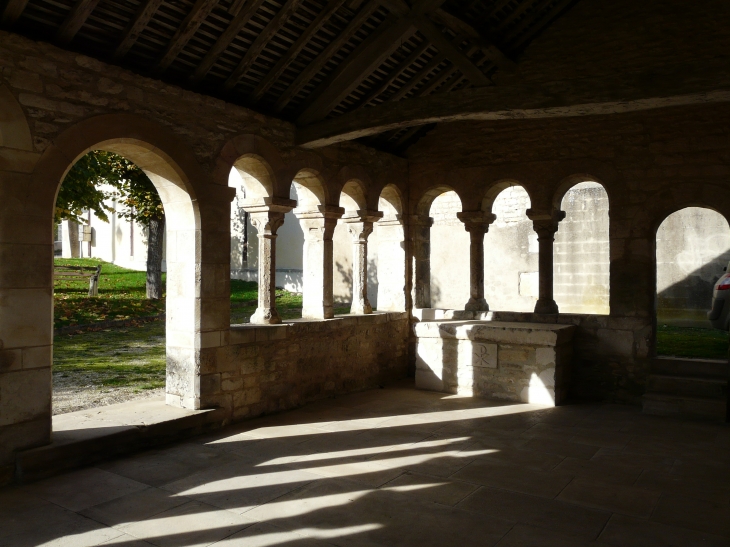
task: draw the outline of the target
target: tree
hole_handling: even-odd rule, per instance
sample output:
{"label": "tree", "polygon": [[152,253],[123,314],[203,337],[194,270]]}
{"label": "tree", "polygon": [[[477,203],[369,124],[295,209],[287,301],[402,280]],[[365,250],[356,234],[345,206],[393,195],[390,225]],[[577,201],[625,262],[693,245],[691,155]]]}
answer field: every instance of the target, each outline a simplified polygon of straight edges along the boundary
{"label": "tree", "polygon": [[[55,216],[57,222],[63,219],[79,222],[82,210],[92,210],[96,216],[105,222],[109,221],[107,214],[115,209],[107,204],[112,197],[123,208],[116,213],[121,217],[145,225],[148,229],[147,282],[147,298],[158,299],[162,297],[161,267],[165,221],[163,205],[153,184],[144,172],[135,164],[116,154],[104,151],[91,151],[76,162],[64,179],[60,189],[56,204]],[[112,187],[112,191],[105,191],[104,186]]]}

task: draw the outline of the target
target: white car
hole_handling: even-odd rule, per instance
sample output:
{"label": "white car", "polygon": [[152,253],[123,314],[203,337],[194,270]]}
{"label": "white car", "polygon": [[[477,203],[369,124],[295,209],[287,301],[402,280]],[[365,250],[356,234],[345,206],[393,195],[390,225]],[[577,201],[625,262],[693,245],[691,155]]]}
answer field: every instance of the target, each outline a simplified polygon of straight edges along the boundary
{"label": "white car", "polygon": [[[725,273],[716,283],[714,287],[711,311],[707,314],[712,327],[726,331],[730,330],[730,273],[727,273]],[[730,268],[730,264],[724,269],[727,272]]]}

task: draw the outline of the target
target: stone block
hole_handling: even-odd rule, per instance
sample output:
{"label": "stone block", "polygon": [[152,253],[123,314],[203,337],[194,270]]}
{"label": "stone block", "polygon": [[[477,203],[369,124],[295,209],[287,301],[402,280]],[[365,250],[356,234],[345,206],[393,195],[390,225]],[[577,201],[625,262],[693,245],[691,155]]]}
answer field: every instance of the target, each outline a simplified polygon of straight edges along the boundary
{"label": "stone block", "polygon": [[598,352],[607,355],[616,356],[633,357],[634,351],[634,333],[630,331],[625,331],[606,329],[597,329],[597,335],[599,344],[598,348]]}
{"label": "stone block", "polygon": [[497,344],[486,344],[484,343],[459,340],[458,345],[458,366],[496,368],[497,364],[498,348]]}
{"label": "stone block", "polygon": [[40,419],[46,416],[50,416],[51,410],[51,368],[21,370],[0,374],[0,426],[3,426]]}

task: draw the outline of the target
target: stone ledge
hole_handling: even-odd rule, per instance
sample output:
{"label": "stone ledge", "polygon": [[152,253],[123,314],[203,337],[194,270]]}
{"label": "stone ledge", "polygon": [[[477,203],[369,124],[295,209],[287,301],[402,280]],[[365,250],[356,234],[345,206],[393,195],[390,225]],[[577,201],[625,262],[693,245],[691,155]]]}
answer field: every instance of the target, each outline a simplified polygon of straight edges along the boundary
{"label": "stone ledge", "polygon": [[414,334],[419,338],[445,338],[465,340],[485,341],[497,343],[516,344],[547,345],[552,346],[561,345],[572,340],[576,327],[572,325],[486,321],[434,321],[432,322],[421,322],[413,325]]}
{"label": "stone ledge", "polygon": [[16,457],[15,478],[16,482],[28,482],[99,462],[146,448],[179,440],[225,425],[229,416],[224,409],[190,410],[168,406],[161,398],[141,401],[134,401],[54,416],[53,421],[52,441],[49,445],[18,452]]}
{"label": "stone ledge", "polygon": [[288,320],[278,325],[236,324],[230,326],[230,345],[250,344],[285,339],[291,336],[313,333],[323,333],[344,328],[381,324],[393,321],[406,320],[408,316],[407,312],[375,312],[371,314],[363,315],[337,315],[331,319],[316,320],[310,319],[300,319]]}

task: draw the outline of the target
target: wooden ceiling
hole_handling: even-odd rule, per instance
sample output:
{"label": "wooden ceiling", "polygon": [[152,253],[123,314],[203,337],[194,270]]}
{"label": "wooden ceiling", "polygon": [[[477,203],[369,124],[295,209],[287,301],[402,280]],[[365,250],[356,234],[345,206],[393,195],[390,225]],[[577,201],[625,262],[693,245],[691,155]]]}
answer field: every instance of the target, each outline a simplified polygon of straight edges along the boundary
{"label": "wooden ceiling", "polygon": [[[577,0],[340,0],[8,0],[2,15],[2,25],[9,30],[123,66],[143,75],[154,77],[297,123],[302,126],[370,106],[459,89],[492,85],[491,76],[498,70],[512,70],[524,47]],[[429,128],[421,125],[365,138],[367,145],[401,154]]]}

